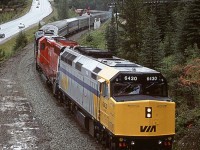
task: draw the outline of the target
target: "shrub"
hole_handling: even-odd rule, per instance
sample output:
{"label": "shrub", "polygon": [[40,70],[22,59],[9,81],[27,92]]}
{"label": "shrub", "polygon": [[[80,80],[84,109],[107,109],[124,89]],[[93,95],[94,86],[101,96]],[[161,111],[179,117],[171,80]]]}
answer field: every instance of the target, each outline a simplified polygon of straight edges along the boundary
{"label": "shrub", "polygon": [[28,41],[26,35],[21,31],[17,37],[16,40],[15,44],[13,48],[13,51],[15,51],[19,50],[27,45]]}
{"label": "shrub", "polygon": [[93,36],[91,34],[87,34],[89,35],[86,37],[86,42],[92,42],[93,40]]}
{"label": "shrub", "polygon": [[0,61],[2,61],[3,60],[5,56],[5,52],[1,49],[0,50]]}

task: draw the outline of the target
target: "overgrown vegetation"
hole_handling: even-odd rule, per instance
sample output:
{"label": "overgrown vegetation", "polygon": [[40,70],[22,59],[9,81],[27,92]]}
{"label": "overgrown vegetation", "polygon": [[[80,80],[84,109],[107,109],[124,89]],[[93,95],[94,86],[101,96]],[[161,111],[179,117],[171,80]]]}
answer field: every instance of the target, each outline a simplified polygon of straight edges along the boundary
{"label": "overgrown vegetation", "polygon": [[114,53],[116,53],[117,47],[118,46],[117,43],[117,30],[115,26],[114,15],[113,13],[112,16],[110,24],[106,27],[105,36],[106,43],[107,47],[108,50]]}
{"label": "overgrown vegetation", "polygon": [[68,4],[68,0],[57,0],[55,1],[58,15],[58,20],[67,19],[69,17],[68,12],[69,9]]}
{"label": "overgrown vegetation", "polygon": [[74,7],[69,7],[70,3],[69,5],[69,0],[56,0],[54,1],[55,7],[56,15],[53,17],[51,21],[61,20],[63,19],[67,19],[73,17],[78,16],[78,15],[75,11]]}

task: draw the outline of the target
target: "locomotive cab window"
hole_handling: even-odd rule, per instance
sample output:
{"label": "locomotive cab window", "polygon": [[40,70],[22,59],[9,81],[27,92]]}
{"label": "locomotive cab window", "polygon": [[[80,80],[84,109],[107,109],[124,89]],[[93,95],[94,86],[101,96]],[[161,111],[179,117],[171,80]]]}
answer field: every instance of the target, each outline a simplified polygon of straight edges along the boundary
{"label": "locomotive cab window", "polygon": [[146,85],[145,83],[144,88],[145,86],[143,94],[146,95],[156,96],[160,96],[167,97],[167,88],[166,84],[162,83],[153,83],[155,82],[147,84]]}
{"label": "locomotive cab window", "polygon": [[115,96],[124,95],[141,94],[142,92],[142,88],[141,84],[125,83],[115,83],[113,89],[113,93]]}
{"label": "locomotive cab window", "polygon": [[167,89],[167,84],[164,79],[164,78],[160,76],[152,78],[146,75],[121,75],[115,78],[111,83],[111,89],[112,93],[110,93],[114,96],[123,96],[144,95],[155,96],[166,97],[168,96]]}

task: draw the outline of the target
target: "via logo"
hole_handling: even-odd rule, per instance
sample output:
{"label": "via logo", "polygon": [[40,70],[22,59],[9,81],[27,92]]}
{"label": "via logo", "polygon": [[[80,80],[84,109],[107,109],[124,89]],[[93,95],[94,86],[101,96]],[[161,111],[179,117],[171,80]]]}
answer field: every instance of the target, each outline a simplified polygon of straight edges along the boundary
{"label": "via logo", "polygon": [[140,126],[140,132],[156,132],[156,126],[154,125],[152,126]]}

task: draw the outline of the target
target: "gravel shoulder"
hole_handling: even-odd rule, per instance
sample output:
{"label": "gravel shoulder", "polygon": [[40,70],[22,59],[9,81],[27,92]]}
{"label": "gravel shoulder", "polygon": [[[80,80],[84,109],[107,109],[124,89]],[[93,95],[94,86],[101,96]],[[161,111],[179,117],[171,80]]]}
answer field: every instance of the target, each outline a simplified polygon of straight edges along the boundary
{"label": "gravel shoulder", "polygon": [[[76,121],[72,115],[58,103],[58,101],[54,98],[50,88],[43,82],[41,77],[35,69],[34,56],[34,45],[31,43],[25,47],[22,51],[11,58],[0,66],[0,134],[0,149],[4,150],[29,150],[33,149],[46,150],[88,150],[103,149],[101,145],[96,142]],[[71,38],[74,40],[76,39],[81,35],[77,35]]]}

